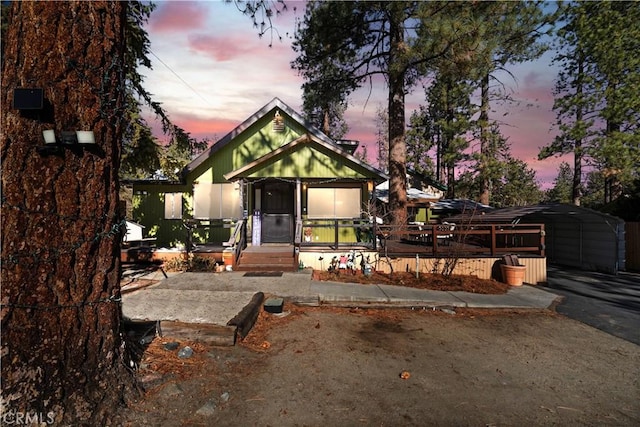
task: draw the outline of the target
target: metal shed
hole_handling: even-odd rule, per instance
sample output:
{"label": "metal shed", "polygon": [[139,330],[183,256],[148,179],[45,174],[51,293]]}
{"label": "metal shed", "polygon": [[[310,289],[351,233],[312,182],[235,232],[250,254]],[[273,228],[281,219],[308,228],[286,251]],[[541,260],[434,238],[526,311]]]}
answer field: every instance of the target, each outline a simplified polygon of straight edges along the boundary
{"label": "metal shed", "polygon": [[[506,208],[488,212],[467,220],[472,222],[491,223],[543,223],[545,227],[545,246],[547,258],[550,263],[580,268],[585,270],[605,272],[615,274],[619,271],[625,271],[625,224],[622,219],[590,209],[564,204],[542,204],[531,206]],[[449,221],[464,223],[465,219],[461,216],[449,219]]]}

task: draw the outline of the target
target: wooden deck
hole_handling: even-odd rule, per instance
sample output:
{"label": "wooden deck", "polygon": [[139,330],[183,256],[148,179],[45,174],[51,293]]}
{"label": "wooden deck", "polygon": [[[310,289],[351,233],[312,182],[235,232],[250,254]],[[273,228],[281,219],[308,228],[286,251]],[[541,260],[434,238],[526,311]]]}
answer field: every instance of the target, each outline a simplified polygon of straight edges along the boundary
{"label": "wooden deck", "polygon": [[453,240],[441,241],[437,241],[435,248],[432,242],[416,240],[417,241],[401,240],[394,241],[390,240],[382,243],[378,250],[381,255],[395,256],[418,255],[426,257],[463,257],[500,256],[504,254],[532,255],[530,248],[523,248],[515,246],[494,247],[493,248],[476,244],[457,242]]}

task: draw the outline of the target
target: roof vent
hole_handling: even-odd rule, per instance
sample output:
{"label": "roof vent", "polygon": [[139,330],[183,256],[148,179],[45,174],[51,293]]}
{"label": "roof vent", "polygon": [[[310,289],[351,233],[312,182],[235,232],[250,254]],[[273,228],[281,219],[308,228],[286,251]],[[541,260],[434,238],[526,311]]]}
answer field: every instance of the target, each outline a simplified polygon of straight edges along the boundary
{"label": "roof vent", "polygon": [[284,118],[280,115],[279,111],[276,110],[276,112],[273,121],[273,131],[276,132],[284,132],[285,127],[284,122]]}

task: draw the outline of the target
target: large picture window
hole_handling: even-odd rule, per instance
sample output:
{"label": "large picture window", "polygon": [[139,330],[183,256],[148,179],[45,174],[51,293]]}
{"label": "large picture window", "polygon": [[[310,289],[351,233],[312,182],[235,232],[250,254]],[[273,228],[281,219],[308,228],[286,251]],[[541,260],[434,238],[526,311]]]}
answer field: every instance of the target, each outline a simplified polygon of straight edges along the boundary
{"label": "large picture window", "polygon": [[226,184],[198,183],[194,185],[194,207],[193,216],[197,219],[235,219],[241,217],[240,196],[239,188],[235,185],[230,183]]}
{"label": "large picture window", "polygon": [[309,188],[307,191],[307,212],[309,218],[356,218],[360,217],[361,211],[361,188]]}
{"label": "large picture window", "polygon": [[182,219],[182,193],[164,193],[164,219]]}

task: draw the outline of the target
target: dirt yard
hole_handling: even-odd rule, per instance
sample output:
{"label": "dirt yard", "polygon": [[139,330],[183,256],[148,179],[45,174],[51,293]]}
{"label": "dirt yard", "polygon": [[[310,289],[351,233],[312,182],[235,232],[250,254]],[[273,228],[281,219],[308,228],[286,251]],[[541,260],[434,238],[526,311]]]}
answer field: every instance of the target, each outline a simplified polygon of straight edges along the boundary
{"label": "dirt yard", "polygon": [[359,272],[352,274],[347,271],[343,271],[338,274],[326,271],[314,270],[312,274],[314,280],[366,284],[383,284],[424,289],[444,291],[460,291],[485,294],[503,294],[507,292],[510,286],[504,283],[493,280],[481,279],[476,276],[464,275],[453,275],[447,276],[439,274],[420,274],[417,278],[415,273],[405,272],[394,272],[393,274],[383,273],[375,271],[372,275],[366,276]]}
{"label": "dirt yard", "polygon": [[156,338],[145,351],[139,375],[147,389],[146,395],[125,412],[124,425],[135,426],[260,426],[277,425],[338,426],[461,425],[480,426],[529,425],[640,425],[640,347],[548,311],[534,312],[458,310],[455,315],[434,311],[301,308],[286,303],[284,317],[262,312],[254,328],[244,341],[233,347],[212,347],[192,343],[195,353],[191,359],[178,359],[177,350],[165,350],[163,344],[171,338]]}

